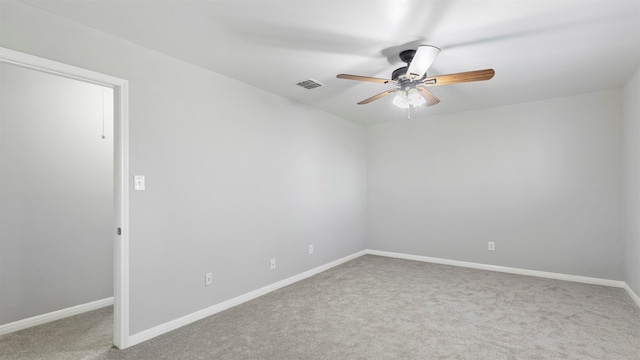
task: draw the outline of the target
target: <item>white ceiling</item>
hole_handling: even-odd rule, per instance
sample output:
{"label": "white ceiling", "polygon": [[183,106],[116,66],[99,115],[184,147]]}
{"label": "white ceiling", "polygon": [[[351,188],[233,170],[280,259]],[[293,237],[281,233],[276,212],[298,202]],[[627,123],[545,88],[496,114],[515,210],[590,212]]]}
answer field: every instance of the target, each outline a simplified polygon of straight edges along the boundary
{"label": "white ceiling", "polygon": [[[377,1],[333,0],[133,1],[99,1],[24,0],[29,4],[74,21],[211,70],[279,95],[363,124],[372,124],[406,119],[406,111],[393,107],[391,95],[367,105],[355,105],[359,101],[393,87],[389,85],[337,79],[339,73],[389,78],[392,71],[402,65],[397,55],[401,51],[422,44],[433,45],[443,49],[427,74],[435,75],[490,68],[495,69],[496,75],[491,81],[440,86],[429,89],[442,100],[439,104],[429,108],[423,107],[411,117],[420,117],[584,93],[623,86],[640,64],[640,0],[561,0],[443,1],[395,0]],[[311,77],[325,86],[308,91],[294,84]]]}

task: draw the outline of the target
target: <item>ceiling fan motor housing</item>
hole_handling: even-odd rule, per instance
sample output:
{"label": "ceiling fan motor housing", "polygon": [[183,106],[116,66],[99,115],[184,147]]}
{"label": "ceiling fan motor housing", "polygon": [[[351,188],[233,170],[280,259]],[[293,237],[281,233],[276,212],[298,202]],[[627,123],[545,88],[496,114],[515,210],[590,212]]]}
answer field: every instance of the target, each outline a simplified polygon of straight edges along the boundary
{"label": "ceiling fan motor housing", "polygon": [[392,72],[391,79],[401,82],[407,80],[406,75],[408,68],[416,53],[416,50],[411,49],[400,52],[399,57],[401,61],[405,62],[408,66],[401,67]]}
{"label": "ceiling fan motor housing", "polygon": [[408,66],[407,66],[396,69],[392,72],[391,79],[396,81],[400,81],[404,80],[406,73],[408,69]]}
{"label": "ceiling fan motor housing", "polygon": [[410,64],[416,53],[416,50],[410,49],[409,50],[405,50],[403,51],[399,54],[399,58],[404,62],[408,64]]}

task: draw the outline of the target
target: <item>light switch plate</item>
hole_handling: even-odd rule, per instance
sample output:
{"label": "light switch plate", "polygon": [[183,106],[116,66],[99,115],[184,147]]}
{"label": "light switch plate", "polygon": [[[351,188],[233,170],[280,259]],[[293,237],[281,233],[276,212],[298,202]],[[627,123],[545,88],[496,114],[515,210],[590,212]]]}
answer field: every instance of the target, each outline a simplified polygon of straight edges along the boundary
{"label": "light switch plate", "polygon": [[142,175],[135,175],[134,178],[134,191],[144,191],[145,189],[145,177]]}

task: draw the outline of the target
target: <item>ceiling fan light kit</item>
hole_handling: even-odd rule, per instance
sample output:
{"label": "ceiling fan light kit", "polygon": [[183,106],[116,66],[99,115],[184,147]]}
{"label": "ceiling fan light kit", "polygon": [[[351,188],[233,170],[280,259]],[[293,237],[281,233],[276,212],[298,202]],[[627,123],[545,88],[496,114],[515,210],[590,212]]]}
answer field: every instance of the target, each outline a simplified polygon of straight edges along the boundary
{"label": "ceiling fan light kit", "polygon": [[411,106],[416,107],[420,106],[426,103],[425,99],[419,92],[415,87],[414,87],[407,90],[403,89],[397,91],[393,101],[393,104],[400,108],[407,109]]}
{"label": "ceiling fan light kit", "polygon": [[408,109],[410,104],[407,96],[406,92],[402,91],[398,91],[395,96],[392,103],[399,108],[406,109]]}
{"label": "ceiling fan light kit", "polygon": [[422,45],[416,50],[404,50],[399,55],[400,59],[408,65],[394,70],[390,79],[375,78],[364,76],[344,74],[338,74],[337,78],[352,80],[391,84],[398,87],[373,96],[358,103],[358,105],[364,105],[390,94],[396,93],[392,102],[397,107],[410,110],[411,106],[415,108],[423,105],[430,106],[435,105],[441,101],[424,87],[478,81],[490,80],[495,74],[494,69],[489,69],[427,77],[426,72],[441,51],[436,46]]}

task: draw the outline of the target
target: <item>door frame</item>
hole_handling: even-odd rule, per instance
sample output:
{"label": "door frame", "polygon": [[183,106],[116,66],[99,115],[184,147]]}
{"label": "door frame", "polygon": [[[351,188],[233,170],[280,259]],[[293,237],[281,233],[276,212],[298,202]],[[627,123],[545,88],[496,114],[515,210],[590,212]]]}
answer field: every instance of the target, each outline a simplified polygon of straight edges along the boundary
{"label": "door frame", "polygon": [[[116,347],[123,349],[129,347],[129,221],[129,121],[128,98],[128,81],[123,79],[81,68],[5,48],[0,47],[0,62],[12,64],[81,81],[109,87],[114,89],[114,202],[114,262],[113,266],[114,276],[114,315],[113,342]],[[121,234],[117,235],[120,228]]]}

